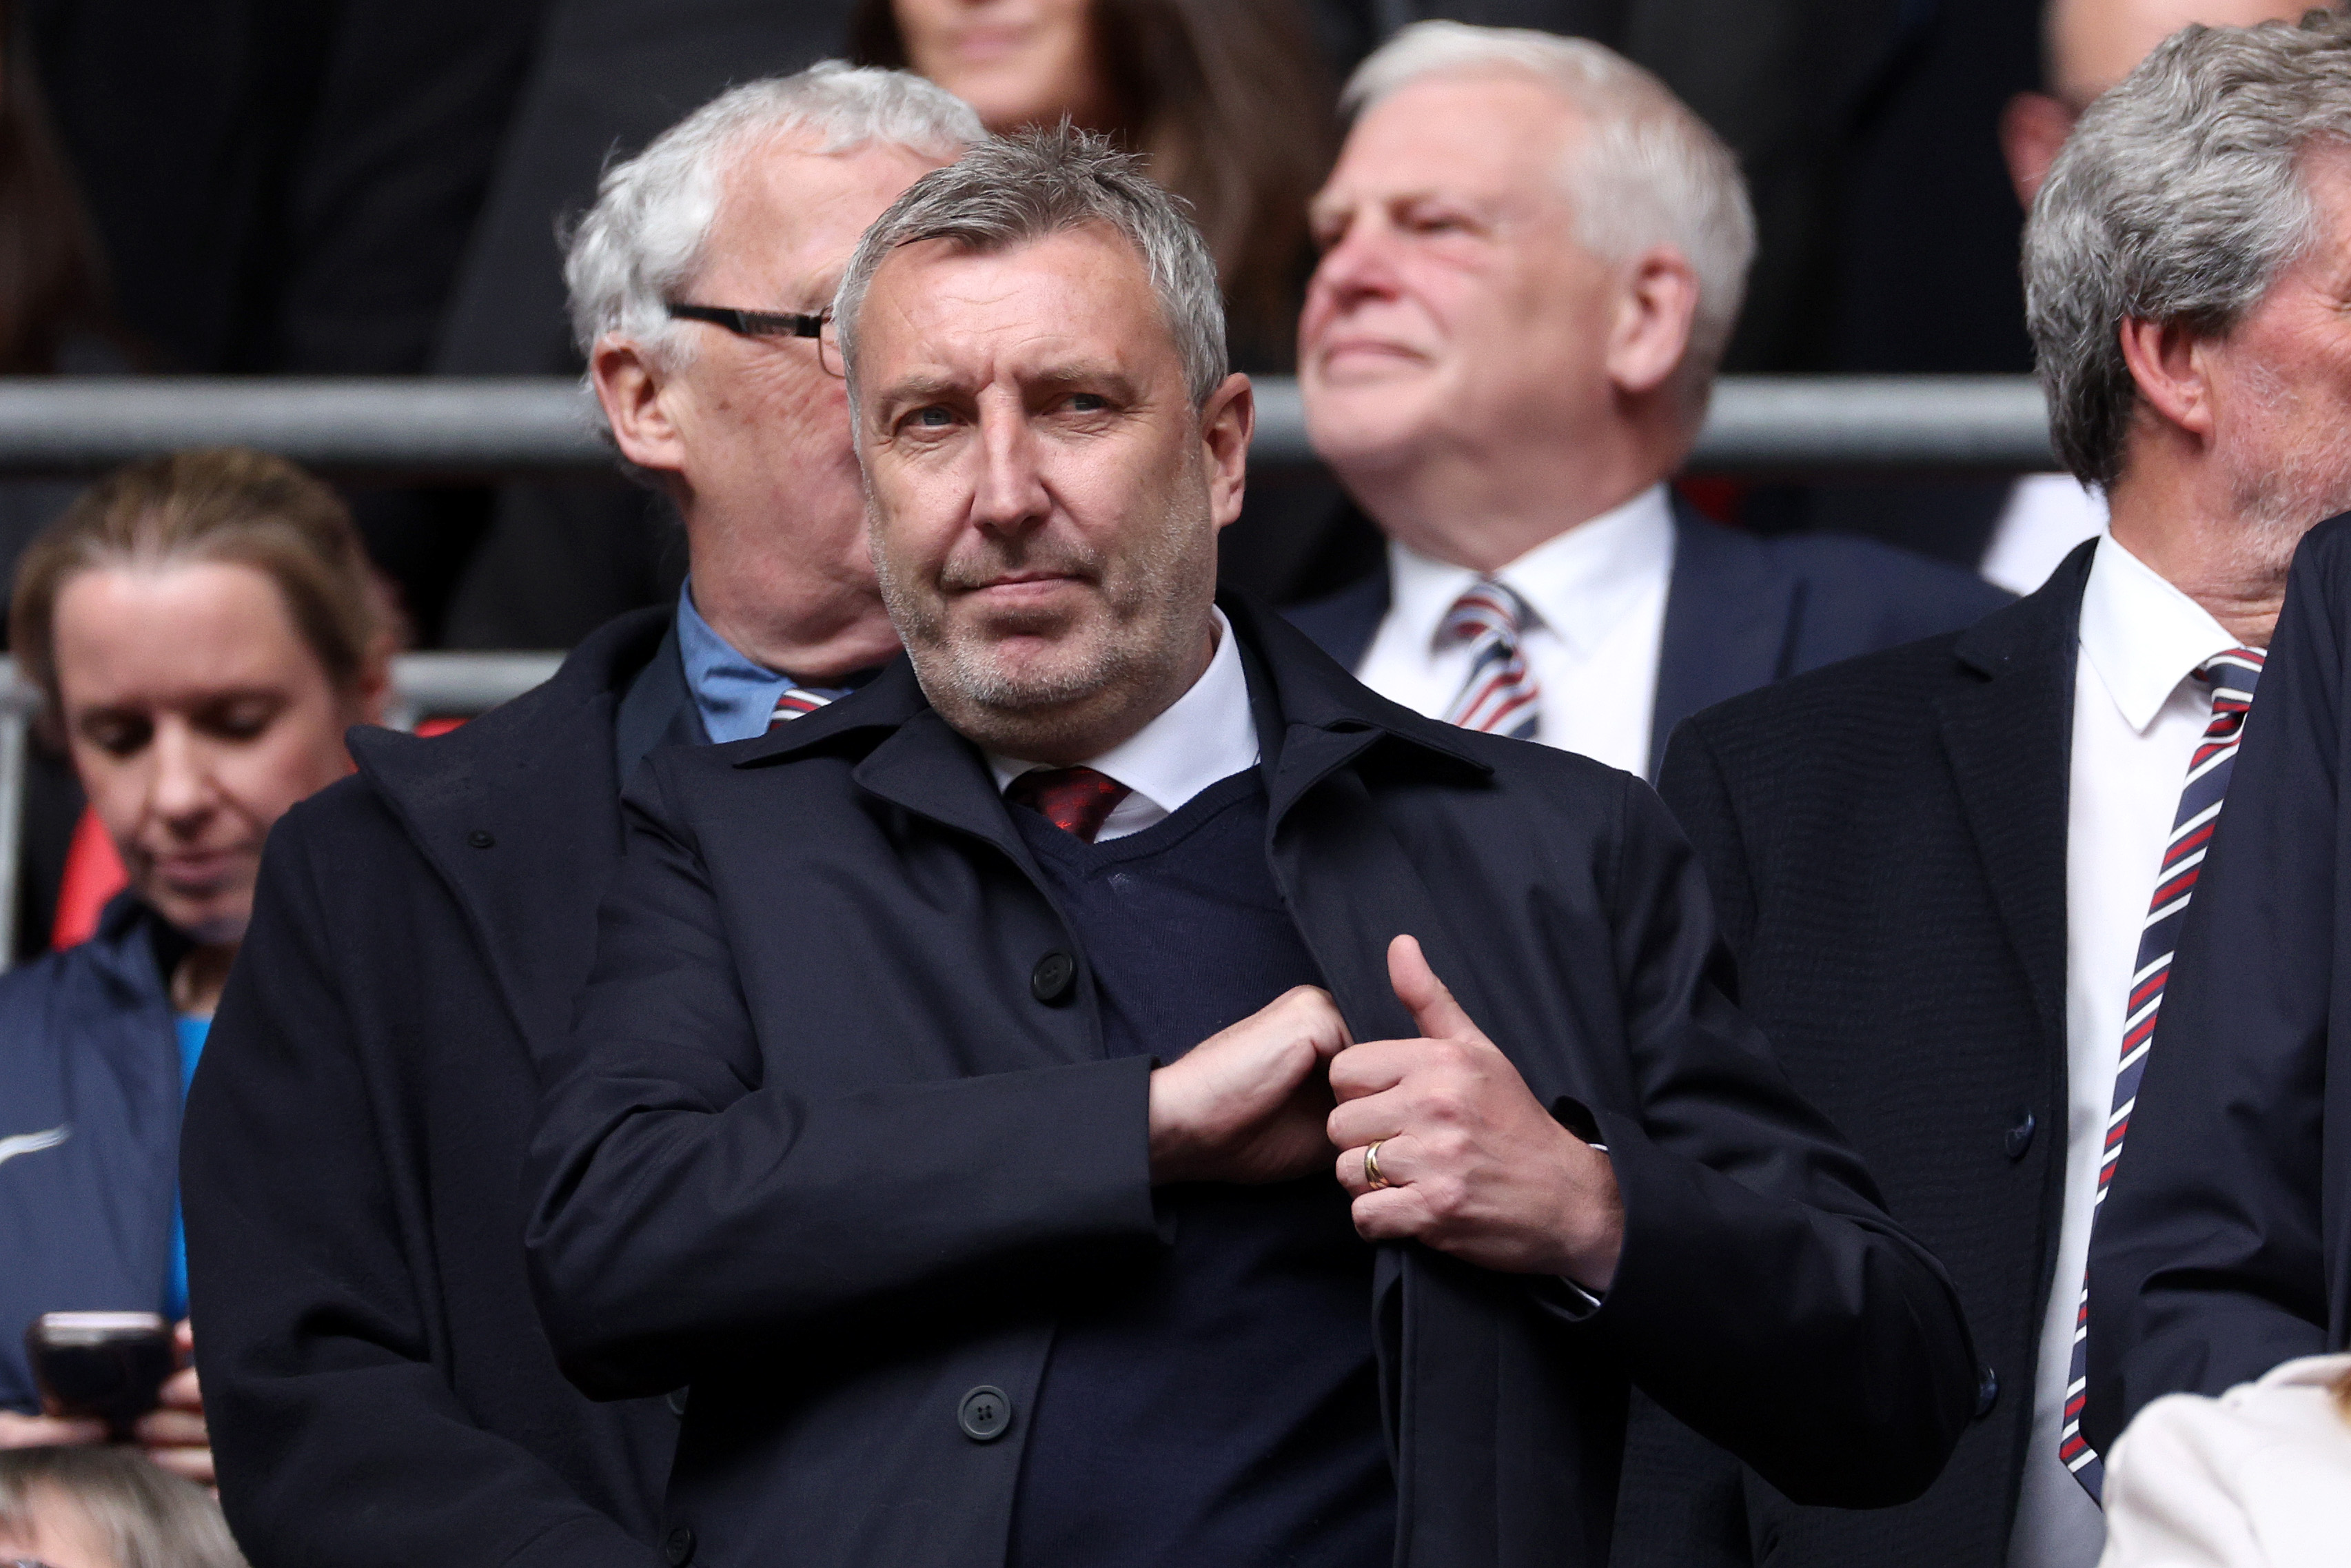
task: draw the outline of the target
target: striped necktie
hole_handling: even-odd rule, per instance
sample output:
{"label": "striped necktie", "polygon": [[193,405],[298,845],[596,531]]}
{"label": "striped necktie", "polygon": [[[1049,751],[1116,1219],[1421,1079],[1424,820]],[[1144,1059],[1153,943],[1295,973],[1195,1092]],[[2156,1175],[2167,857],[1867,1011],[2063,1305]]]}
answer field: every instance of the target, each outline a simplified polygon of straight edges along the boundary
{"label": "striped necktie", "polygon": [[1462,688],[1444,715],[1445,721],[1468,729],[1532,739],[1538,728],[1540,689],[1520,646],[1522,631],[1534,622],[1532,612],[1514,591],[1491,577],[1481,577],[1455,602],[1439,629],[1438,641],[1445,647],[1467,642],[1471,647],[1470,671]]}
{"label": "striped necktie", "polygon": [[[2240,647],[2216,656],[2194,673],[2212,688],[2211,719],[2195,751],[2143,929],[2127,1001],[2124,1036],[2097,1180],[2092,1228],[2116,1167],[2150,1051],[2178,936],[2220,812],[2265,654]],[[2095,1500],[2102,1496],[2103,1463],[2079,1430],[2085,1398],[2087,1279],[2078,1297],[2058,1457]]]}
{"label": "striped necktie", "polygon": [[826,688],[794,685],[784,690],[775,704],[767,727],[768,731],[848,695],[852,688]]}

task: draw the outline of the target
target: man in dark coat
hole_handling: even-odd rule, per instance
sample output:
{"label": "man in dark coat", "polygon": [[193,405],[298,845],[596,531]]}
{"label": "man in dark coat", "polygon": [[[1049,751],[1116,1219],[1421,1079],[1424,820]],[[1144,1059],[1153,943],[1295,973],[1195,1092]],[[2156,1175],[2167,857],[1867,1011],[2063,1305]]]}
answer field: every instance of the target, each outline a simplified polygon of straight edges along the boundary
{"label": "man in dark coat", "polygon": [[[913,77],[834,70],[747,85],[704,108],[613,174],[574,252],[575,306],[622,453],[679,497],[696,570],[674,610],[635,612],[590,635],[547,685],[441,739],[353,732],[358,774],[295,810],[273,835],[254,922],[189,1101],[183,1179],[206,1389],[227,1516],[255,1566],[643,1564],[674,1437],[675,1415],[657,1402],[596,1407],[564,1383],[533,1312],[518,1245],[521,1149],[537,1092],[531,1054],[563,1033],[593,952],[592,911],[620,852],[619,789],[654,746],[743,736],[815,706],[896,648],[869,568],[861,575],[862,510],[841,385],[816,320],[671,320],[664,298],[760,308],[822,301],[863,226],[901,188],[979,135],[969,110]],[[718,196],[683,277],[660,270],[699,193]]]}
{"label": "man in dark coat", "polygon": [[[1674,738],[1660,787],[1704,860],[1740,973],[1739,998],[1773,1041],[1795,1083],[1860,1145],[1891,1202],[1952,1270],[1987,1364],[1978,1416],[1941,1479],[1917,1504],[1872,1515],[1805,1509],[1636,1415],[1620,1556],[1631,1563],[1857,1563],[2092,1568],[2103,1548],[2095,1456],[2078,1430],[2083,1267],[2105,1175],[2142,1155],[2129,1105],[2179,915],[2198,891],[2196,870],[2283,591],[2293,541],[2327,508],[2351,504],[2339,352],[2312,353],[2299,322],[2325,310],[2351,228],[2351,162],[2323,163],[2302,141],[2324,113],[2351,115],[2344,21],[2321,26],[2192,30],[2167,45],[2088,113],[2050,176],[2027,234],[2028,281],[2057,444],[2073,472],[2110,496],[2111,534],[2076,549],[2042,590],[1965,632],[1813,673],[1700,714]],[[2314,203],[2327,238],[2306,253],[2275,247],[2218,293],[2216,268],[2253,265],[2212,225],[2255,186]],[[2168,301],[2161,315],[2126,316],[2119,301]]]}
{"label": "man in dark coat", "polygon": [[[1871,542],[1827,538],[1764,541],[1708,524],[1672,499],[1667,483],[1695,444],[1715,371],[1736,320],[1755,239],[1740,169],[1719,140],[1650,75],[1593,42],[1432,22],[1405,30],[1364,63],[1346,89],[1355,122],[1313,212],[1323,250],[1301,328],[1300,380],[1312,444],[1388,538],[1383,567],[1352,588],[1293,612],[1295,622],[1375,691],[1419,712],[1537,739],[1652,778],[1673,725],[1701,707],[1799,671],[1970,624],[2010,597],[1963,571]],[[1523,701],[1479,705],[1494,646],[1524,663]]]}
{"label": "man in dark coat", "polygon": [[2129,1123],[2129,1148],[2104,1206],[2091,1255],[2089,1387],[2085,1431],[2103,1449],[2147,1403],[2170,1392],[2219,1395],[2291,1359],[2342,1350],[2351,1342],[2351,1228],[2343,1176],[2351,1117],[2351,968],[2340,957],[2349,882],[2342,874],[2346,676],[2351,676],[2351,518],[2337,517],[2314,530],[2301,547],[2231,791],[2171,971],[2158,1042]]}
{"label": "man in dark coat", "polygon": [[1214,267],[1196,230],[1129,159],[1069,130],[989,144],[913,187],[863,239],[838,297],[878,572],[909,655],[850,700],[747,746],[658,754],[630,795],[631,837],[569,1051],[551,1068],[529,1162],[538,1197],[526,1238],[551,1337],[576,1381],[607,1397],[693,1385],[664,1538],[669,1561],[875,1565],[1214,1563],[1520,1564],[1604,1562],[1626,1386],[1635,1382],[1805,1498],[1853,1506],[1896,1500],[1927,1484],[1974,1397],[1972,1351],[1938,1267],[1879,1212],[1866,1172],[1782,1081],[1764,1043],[1719,995],[1714,933],[1687,851],[1640,782],[1578,758],[1439,726],[1373,696],[1281,622],[1214,593],[1216,530],[1238,514],[1252,405],[1247,380],[1227,374]]}

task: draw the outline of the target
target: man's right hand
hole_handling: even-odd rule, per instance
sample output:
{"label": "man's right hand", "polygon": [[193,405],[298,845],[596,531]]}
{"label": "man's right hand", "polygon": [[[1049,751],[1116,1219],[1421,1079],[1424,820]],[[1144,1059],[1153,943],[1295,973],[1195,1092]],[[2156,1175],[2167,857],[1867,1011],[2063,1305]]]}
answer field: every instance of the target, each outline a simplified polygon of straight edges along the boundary
{"label": "man's right hand", "polygon": [[1150,1152],[1154,1184],[1196,1181],[1249,1184],[1291,1179],[1322,1168],[1336,1156],[1323,1126],[1334,1103],[1325,1071],[1330,1060],[1353,1042],[1332,998],[1322,988],[1300,986],[1151,1074],[1149,1110]]}

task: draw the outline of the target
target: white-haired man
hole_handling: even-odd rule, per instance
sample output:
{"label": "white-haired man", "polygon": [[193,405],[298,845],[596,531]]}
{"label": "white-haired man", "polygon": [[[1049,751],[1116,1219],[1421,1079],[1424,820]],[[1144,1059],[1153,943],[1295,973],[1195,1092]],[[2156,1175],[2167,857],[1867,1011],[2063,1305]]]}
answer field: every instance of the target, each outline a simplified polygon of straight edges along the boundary
{"label": "white-haired man", "polygon": [[685,522],[692,577],[675,609],[636,612],[593,634],[548,685],[444,738],[354,733],[358,774],[289,814],[273,837],[248,939],[189,1101],[183,1155],[192,1276],[225,1508],[255,1568],[421,1563],[639,1564],[647,1562],[677,1417],[659,1402],[595,1406],[569,1390],[538,1326],[517,1247],[521,1145],[537,1092],[532,1057],[565,1029],[593,950],[595,904],[620,852],[619,789],[655,746],[752,736],[820,704],[896,649],[862,539],[862,502],[826,305],[859,233],[905,185],[981,135],[967,108],[910,75],[831,66],[731,90],[610,172],[568,262],[575,323],[619,451],[674,497]]}
{"label": "white-haired man", "polygon": [[1665,484],[1692,446],[1739,308],[1754,239],[1745,191],[1729,150],[1653,77],[1596,44],[1529,32],[1426,22],[1405,29],[1358,68],[1344,98],[1355,118],[1338,164],[1312,209],[1322,256],[1301,323],[1300,371],[1312,444],[1390,540],[1384,569],[1292,619],[1376,691],[1426,714],[1564,747],[1650,777],[1674,724],[1702,706],[1803,669],[1969,623],[2006,598],[1967,574],[1879,546],[1840,538],[1757,539],[1708,523],[1672,500]]}
{"label": "white-haired man", "polygon": [[[2059,451],[2074,475],[2111,497],[2110,530],[2071,553],[2043,588],[1965,632],[1875,655],[1737,699],[1687,724],[1669,753],[1660,789],[1700,849],[1739,961],[1740,989],[1798,1084],[1864,1147],[1893,1205],[1953,1271],[1986,1364],[1976,1423],[1924,1500],[1876,1518],[1793,1509],[1752,1479],[1732,1492],[1734,1560],[2090,1568],[2101,1553],[2097,1459],[2079,1428],[2086,1345],[2081,1332],[2085,1254],[2108,1177],[2139,1159],[2133,1113],[2139,1075],[2165,1061],[2171,945],[2190,904],[2298,538],[2351,500],[2351,326],[2343,310],[2351,235],[2351,21],[2329,13],[2312,24],[2183,29],[2087,110],[2037,197],[2024,238],[2029,318]],[[1688,1463],[1636,1458],[1628,1470],[1628,1563],[1707,1562],[1696,1525],[1711,1516]],[[2208,1208],[2175,1222],[2223,1251],[2234,1243]],[[2257,986],[2211,999],[2221,1009],[2275,992]],[[2210,1292],[2204,1272],[2179,1282],[2183,1296]],[[2226,1164],[2230,1149],[2199,1139],[2201,1157]]]}

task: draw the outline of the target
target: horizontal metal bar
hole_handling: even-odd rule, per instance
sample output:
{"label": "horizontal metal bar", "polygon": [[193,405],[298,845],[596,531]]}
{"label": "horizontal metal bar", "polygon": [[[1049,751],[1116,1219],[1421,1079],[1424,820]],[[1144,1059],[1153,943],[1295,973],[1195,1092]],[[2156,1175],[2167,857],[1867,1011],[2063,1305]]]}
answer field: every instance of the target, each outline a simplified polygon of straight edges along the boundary
{"label": "horizontal metal bar", "polygon": [[[398,727],[412,727],[418,717],[475,717],[544,682],[554,674],[564,655],[551,652],[434,653],[401,654],[393,659],[392,719]],[[40,707],[39,693],[20,678],[14,658],[0,655],[0,720],[26,718]],[[0,772],[5,772],[5,732],[0,732]],[[5,815],[5,800],[0,800],[0,815]]]}
{"label": "horizontal metal bar", "polygon": [[[171,449],[223,444],[253,445],[333,473],[465,478],[553,471],[610,471],[614,457],[591,402],[573,382],[558,378],[349,380],[345,379],[118,378],[0,379],[0,473],[87,473]],[[2026,377],[1730,377],[1719,382],[1689,472],[1729,475],[2017,472],[2051,466],[2044,405],[2037,384]],[[1314,464],[1295,380],[1259,378],[1259,424],[1252,456],[1277,468]]]}

